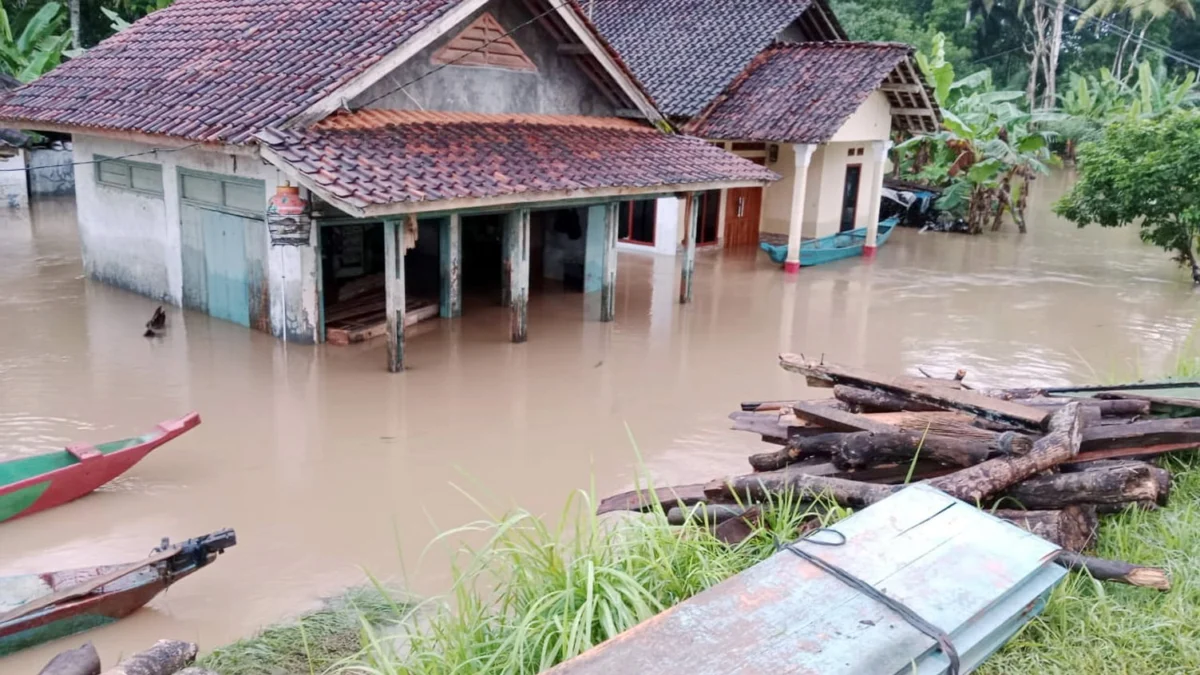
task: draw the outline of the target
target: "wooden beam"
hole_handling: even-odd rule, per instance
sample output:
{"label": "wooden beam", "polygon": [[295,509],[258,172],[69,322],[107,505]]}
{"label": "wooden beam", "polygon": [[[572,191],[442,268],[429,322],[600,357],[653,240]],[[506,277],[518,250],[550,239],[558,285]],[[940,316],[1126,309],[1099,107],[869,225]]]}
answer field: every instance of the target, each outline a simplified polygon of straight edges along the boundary
{"label": "wooden beam", "polygon": [[680,297],[680,304],[686,304],[691,302],[693,293],[693,279],[695,263],[695,255],[700,207],[700,192],[690,194],[687,198],[687,206],[684,249],[684,257],[681,274]]}
{"label": "wooden beam", "polygon": [[797,418],[814,423],[831,431],[850,432],[869,432],[879,434],[893,434],[901,430],[894,426],[876,421],[870,418],[816,403],[809,403],[802,401],[798,401],[792,404],[791,409]]}
{"label": "wooden beam", "polygon": [[601,322],[612,322],[615,317],[615,287],[617,271],[617,241],[619,217],[619,203],[610,203],[605,206],[603,274],[601,281]]}
{"label": "wooden beam", "polygon": [[389,220],[384,223],[385,290],[386,302],[387,347],[388,371],[393,372],[400,372],[404,370],[405,296],[405,271],[404,262],[406,251],[404,240],[404,229],[402,221]]}
{"label": "wooden beam", "polygon": [[462,307],[461,276],[462,243],[461,234],[461,217],[457,214],[452,214],[443,220],[440,226],[440,292],[439,315],[444,318],[456,318],[461,316]]}
{"label": "wooden beam", "polygon": [[579,56],[588,55],[591,53],[589,49],[586,45],[579,43],[568,43],[566,44],[559,44],[557,47],[557,53],[561,55]]}
{"label": "wooden beam", "polygon": [[920,84],[904,83],[883,83],[879,89],[885,92],[910,93],[918,93],[924,90]]}
{"label": "wooden beam", "polygon": [[644,120],[648,119],[642,111],[635,109],[618,107],[614,111],[614,115],[617,117],[631,119]]}
{"label": "wooden beam", "polygon": [[1007,422],[1029,428],[1043,429],[1051,416],[1048,411],[997,399],[969,390],[953,389],[941,384],[926,382],[912,378],[893,378],[877,375],[864,370],[806,360],[801,356],[793,354],[780,354],[780,366],[789,371],[805,375],[810,386],[830,386],[842,384],[899,395],[919,403],[923,403],[950,410],[961,410],[994,421]]}
{"label": "wooden beam", "polygon": [[510,286],[510,332],[512,343],[522,343],[527,340],[527,307],[530,272],[530,212],[526,209],[518,209],[510,214],[506,222],[506,259],[505,264],[509,271],[508,275]]}
{"label": "wooden beam", "polygon": [[894,116],[921,116],[934,117],[935,115],[934,111],[929,108],[892,108],[890,113]]}

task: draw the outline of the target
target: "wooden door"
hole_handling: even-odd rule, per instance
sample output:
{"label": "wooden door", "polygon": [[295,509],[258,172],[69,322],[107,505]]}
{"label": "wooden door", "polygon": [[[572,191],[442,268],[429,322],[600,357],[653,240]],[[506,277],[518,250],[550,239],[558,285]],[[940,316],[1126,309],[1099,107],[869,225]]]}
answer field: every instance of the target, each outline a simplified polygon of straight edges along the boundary
{"label": "wooden door", "polygon": [[763,193],[763,189],[758,187],[729,189],[726,198],[725,227],[725,244],[727,248],[746,246],[758,246],[759,226]]}

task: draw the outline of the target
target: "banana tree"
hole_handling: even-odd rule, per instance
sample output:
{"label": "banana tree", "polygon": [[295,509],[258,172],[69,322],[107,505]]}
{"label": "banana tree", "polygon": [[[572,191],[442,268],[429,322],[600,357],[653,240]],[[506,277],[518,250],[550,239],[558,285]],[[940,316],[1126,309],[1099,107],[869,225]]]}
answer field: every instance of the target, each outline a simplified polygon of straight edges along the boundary
{"label": "banana tree", "polygon": [[64,52],[70,43],[72,34],[63,31],[64,16],[61,5],[55,2],[48,2],[30,18],[19,34],[15,35],[6,10],[0,5],[0,69],[23,82],[30,82],[56,67],[61,61]]}

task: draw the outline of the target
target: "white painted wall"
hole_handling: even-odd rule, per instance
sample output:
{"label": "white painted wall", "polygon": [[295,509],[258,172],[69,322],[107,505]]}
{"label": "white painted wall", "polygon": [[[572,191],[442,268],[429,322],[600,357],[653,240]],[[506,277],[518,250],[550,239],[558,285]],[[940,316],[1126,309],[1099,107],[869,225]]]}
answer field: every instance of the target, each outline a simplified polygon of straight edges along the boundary
{"label": "white painted wall", "polygon": [[17,149],[14,155],[7,157],[0,156],[0,209],[11,208],[25,208],[28,203],[27,177],[25,171],[26,165],[23,151]]}
{"label": "white painted wall", "polygon": [[[283,179],[281,172],[254,156],[196,149],[137,156],[134,161],[163,165],[164,195],[160,198],[97,184],[94,164],[81,164],[75,168],[79,227],[84,263],[89,276],[178,305],[183,295],[178,168],[263,180],[265,187],[263,210]],[[271,329],[274,336],[309,343],[318,339],[317,253],[315,246],[318,238],[315,227],[309,247],[268,247],[268,277],[271,301]],[[114,157],[148,151],[153,146],[92,136],[76,135],[74,141],[75,162],[90,162],[98,155]],[[264,240],[268,237],[265,221],[261,229]]]}
{"label": "white painted wall", "polygon": [[617,246],[618,250],[639,253],[675,256],[677,252],[682,237],[681,222],[684,210],[682,201],[674,197],[664,197],[656,200],[656,217],[655,244],[651,246],[618,241]]}
{"label": "white painted wall", "polygon": [[890,137],[891,121],[891,108],[885,94],[877,90],[871,93],[865,101],[843,124],[830,140],[834,142],[857,142],[877,140],[886,140]]}

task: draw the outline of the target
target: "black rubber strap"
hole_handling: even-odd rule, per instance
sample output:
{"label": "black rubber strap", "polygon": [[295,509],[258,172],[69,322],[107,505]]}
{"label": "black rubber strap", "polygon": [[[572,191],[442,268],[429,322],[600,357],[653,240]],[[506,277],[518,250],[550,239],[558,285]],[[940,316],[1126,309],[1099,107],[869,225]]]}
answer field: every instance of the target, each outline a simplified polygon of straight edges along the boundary
{"label": "black rubber strap", "polygon": [[[913,627],[936,641],[949,662],[948,675],[960,675],[960,661],[959,656],[948,634],[924,619],[904,604],[888,596],[871,585],[843,569],[838,567],[796,547],[795,544],[803,541],[811,544],[827,546],[840,546],[846,544],[846,538],[843,533],[827,528],[819,528],[810,532],[795,542],[783,544],[776,540],[775,545],[777,550],[786,550],[814,565],[852,588],[884,605],[899,615]],[[837,535],[839,541],[825,541],[809,538],[815,533],[823,533]]]}

